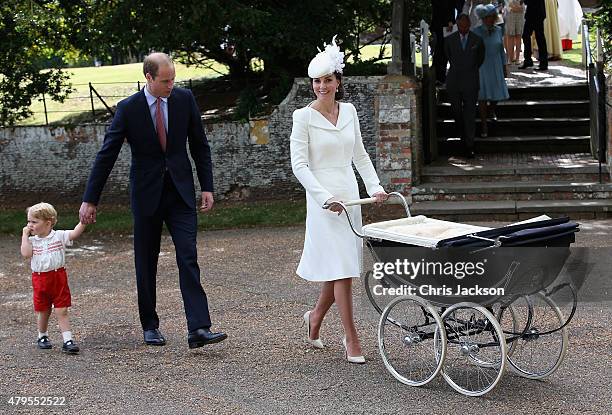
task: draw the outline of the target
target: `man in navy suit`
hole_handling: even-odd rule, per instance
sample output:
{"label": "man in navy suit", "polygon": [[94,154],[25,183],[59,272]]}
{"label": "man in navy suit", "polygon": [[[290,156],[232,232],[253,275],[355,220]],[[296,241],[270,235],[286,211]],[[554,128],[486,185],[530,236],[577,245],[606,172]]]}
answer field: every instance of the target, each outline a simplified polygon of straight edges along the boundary
{"label": "man in navy suit", "polygon": [[162,226],[165,221],[175,246],[180,285],[187,322],[189,347],[193,348],[226,340],[227,334],[210,332],[211,323],[206,295],[201,285],[196,246],[197,224],[196,197],[191,165],[186,148],[188,143],[202,192],[201,212],[210,210],[214,204],[211,154],[196,101],[191,91],[174,87],[175,71],[173,62],[167,54],[153,53],[145,58],[142,68],[148,84],[141,91],[119,102],[113,121],[105,136],[103,145],[96,157],[87,185],[79,213],[81,222],[86,224],[95,222],[97,208],[103,188],[121,149],[125,138],[130,146],[132,157],[130,176],[131,203],[134,223],[134,251],[139,313],[145,344],[163,346],[166,341],[159,329],[159,318],[156,312],[156,278]]}
{"label": "man in navy suit", "polygon": [[526,5],[525,20],[522,37],[524,46],[524,62],[518,69],[525,69],[533,66],[531,36],[535,31],[535,36],[538,47],[538,53],[539,67],[535,70],[548,71],[548,56],[546,40],[544,33],[544,21],[546,17],[545,0],[523,0]]}
{"label": "man in navy suit", "polygon": [[457,129],[464,143],[466,155],[470,158],[474,158],[474,145],[476,106],[480,86],[479,77],[479,69],[485,58],[485,49],[483,41],[480,37],[470,30],[470,19],[468,15],[462,13],[457,18],[458,31],[448,36],[445,43],[445,52],[451,64],[447,74],[446,87]]}

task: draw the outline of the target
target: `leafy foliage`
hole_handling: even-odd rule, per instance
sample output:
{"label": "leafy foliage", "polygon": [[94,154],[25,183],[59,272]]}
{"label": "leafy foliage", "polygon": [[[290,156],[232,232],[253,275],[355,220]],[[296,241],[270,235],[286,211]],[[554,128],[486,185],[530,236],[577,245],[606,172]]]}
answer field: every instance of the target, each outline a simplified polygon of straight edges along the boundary
{"label": "leafy foliage", "polygon": [[52,99],[62,101],[71,90],[67,81],[69,77],[58,68],[61,64],[61,55],[67,50],[68,44],[65,34],[67,33],[66,21],[61,16],[59,4],[54,1],[33,1],[3,0],[0,4],[0,73],[0,125],[11,125],[31,114],[29,107],[33,99],[44,93]]}
{"label": "leafy foliage", "polygon": [[164,0],[153,3],[137,0],[127,0],[108,2],[90,0],[86,8],[94,29],[79,32],[79,45],[92,54],[107,55],[116,48],[132,53],[152,50],[173,51],[186,63],[205,65],[210,59],[226,64],[232,77],[244,76],[252,72],[252,62],[255,58],[263,63],[264,72],[276,76],[282,73],[290,76],[303,75],[306,67],[317,48],[337,34],[349,56],[358,54],[360,34],[389,24],[391,8],[389,0],[340,0],[332,2],[325,2],[318,0],[305,0],[297,2],[281,2],[274,0],[187,0],[179,2]]}
{"label": "leafy foliage", "polygon": [[[180,62],[208,67],[215,61],[227,66],[230,79],[251,79],[255,71],[262,84],[242,93],[240,112],[244,114],[258,112],[259,97],[282,97],[290,86],[293,76],[305,76],[308,62],[322,45],[336,35],[347,57],[354,64],[354,74],[366,74],[370,68],[380,71],[382,67],[378,62],[382,56],[360,64],[360,53],[365,33],[371,34],[366,42],[386,42],[389,38],[392,0],[337,0],[333,1],[309,0],[292,1],[262,0],[161,0],[154,2],[142,0],[2,0],[0,7],[0,37],[6,41],[0,42],[0,123],[7,125],[27,117],[32,99],[44,93],[51,99],[62,101],[70,91],[66,75],[59,69],[67,63],[84,62],[94,56],[105,61],[117,62],[121,56],[130,56],[140,61],[144,55],[154,50],[172,53]],[[409,26],[418,28],[418,22],[430,14],[430,3],[419,0],[404,0],[410,12]]]}
{"label": "leafy foliage", "polygon": [[601,2],[601,8],[589,18],[589,23],[594,25],[600,29],[604,51],[604,62],[608,71],[612,71],[612,0],[605,0]]}

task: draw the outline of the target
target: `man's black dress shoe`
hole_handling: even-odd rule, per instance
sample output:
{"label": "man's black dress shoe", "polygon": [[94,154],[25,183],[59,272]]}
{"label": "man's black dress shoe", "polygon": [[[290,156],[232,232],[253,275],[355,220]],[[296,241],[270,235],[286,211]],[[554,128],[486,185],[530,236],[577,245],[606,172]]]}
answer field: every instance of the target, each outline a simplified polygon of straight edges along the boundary
{"label": "man's black dress shoe", "polygon": [[162,346],[166,344],[166,341],[164,337],[158,329],[154,329],[150,330],[144,330],[143,333],[144,341],[147,345]]}
{"label": "man's black dress shoe", "polygon": [[533,62],[525,61],[523,63],[518,69],[525,69],[529,67],[533,67],[534,66]]}
{"label": "man's black dress shoe", "polygon": [[188,333],[188,343],[190,349],[201,347],[205,345],[210,344],[221,342],[227,338],[227,334],[222,332],[216,333],[211,332],[210,329],[204,328],[199,329],[195,330]]}
{"label": "man's black dress shoe", "polygon": [[537,68],[534,69],[537,71],[548,71],[548,66],[543,66],[541,65]]}

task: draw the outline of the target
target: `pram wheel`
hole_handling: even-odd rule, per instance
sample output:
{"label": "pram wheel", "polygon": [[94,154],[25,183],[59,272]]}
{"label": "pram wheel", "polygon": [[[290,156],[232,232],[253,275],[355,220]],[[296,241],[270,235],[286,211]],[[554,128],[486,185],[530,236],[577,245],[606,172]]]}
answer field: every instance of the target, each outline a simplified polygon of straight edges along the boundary
{"label": "pram wheel", "polygon": [[506,343],[507,357],[510,357],[513,353],[517,343],[513,340],[522,333],[526,332],[528,322],[524,321],[522,326],[519,326],[519,320],[516,312],[512,305],[495,303],[492,308],[492,312],[499,323],[505,336]]}
{"label": "pram wheel", "polygon": [[375,295],[374,291],[376,286],[389,287],[391,286],[385,278],[379,280],[374,278],[371,272],[367,272],[364,276],[365,290],[366,294],[372,305],[379,315],[382,314],[383,310],[387,307],[390,302],[392,297],[387,295]]}
{"label": "pram wheel", "polygon": [[506,361],[506,344],[501,327],[491,312],[478,304],[465,302],[452,305],[442,315],[442,320],[447,333],[447,347],[446,356],[442,369],[442,374],[447,383],[457,391],[468,396],[481,396],[494,388],[503,374]]}
{"label": "pram wheel", "polygon": [[405,384],[413,386],[422,386],[434,379],[441,369],[446,351],[446,334],[442,327],[442,321],[436,310],[426,301],[414,296],[404,296],[395,299],[387,305],[381,316],[379,324],[378,337],[379,350],[386,368],[396,379]]}
{"label": "pram wheel", "polygon": [[568,344],[568,335],[566,327],[562,327],[565,320],[559,308],[552,299],[540,293],[527,296],[523,296],[514,301],[510,306],[518,321],[519,332],[525,327],[527,319],[530,317],[529,327],[517,338],[513,341],[514,345],[512,353],[508,358],[511,370],[521,376],[530,379],[543,379],[556,371],[562,362],[566,353]]}

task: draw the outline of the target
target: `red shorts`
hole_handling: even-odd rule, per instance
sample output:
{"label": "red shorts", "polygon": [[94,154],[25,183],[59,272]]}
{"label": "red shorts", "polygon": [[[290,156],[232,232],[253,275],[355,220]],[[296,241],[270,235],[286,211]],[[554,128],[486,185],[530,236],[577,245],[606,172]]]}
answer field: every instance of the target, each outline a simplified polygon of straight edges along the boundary
{"label": "red shorts", "polygon": [[32,272],[33,297],[34,309],[36,312],[50,310],[52,305],[56,308],[71,307],[71,295],[67,280],[67,276],[65,268],[61,268],[56,270],[45,272]]}

